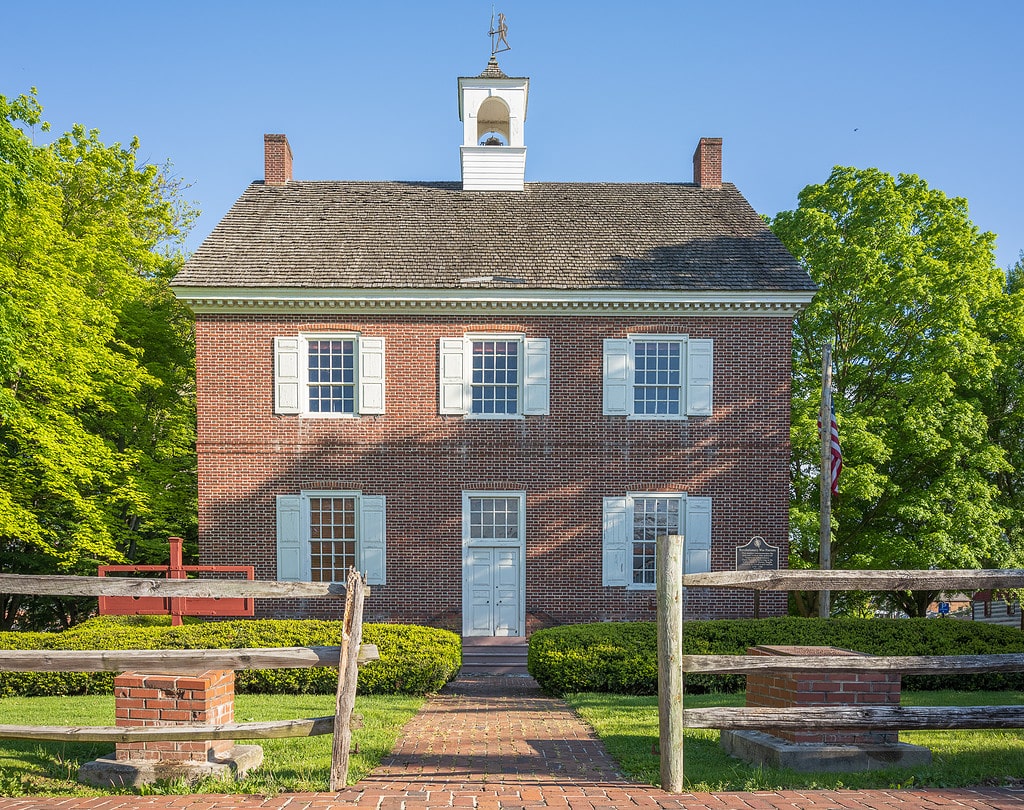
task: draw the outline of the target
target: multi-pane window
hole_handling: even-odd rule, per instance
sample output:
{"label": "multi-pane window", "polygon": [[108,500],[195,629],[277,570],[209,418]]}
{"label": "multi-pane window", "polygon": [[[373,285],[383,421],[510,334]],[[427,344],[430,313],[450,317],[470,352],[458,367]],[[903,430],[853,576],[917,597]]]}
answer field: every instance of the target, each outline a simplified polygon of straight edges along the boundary
{"label": "multi-pane window", "polygon": [[308,409],[310,413],[354,414],[355,410],[356,385],[355,376],[355,341],[351,339],[312,339],[307,342],[308,388]]}
{"label": "multi-pane window", "polygon": [[681,341],[658,340],[654,341],[637,341],[634,346],[634,384],[633,391],[634,413],[638,415],[677,417],[683,412],[683,345]]}
{"label": "multi-pane window", "polygon": [[356,564],[356,497],[311,497],[309,501],[310,561],[311,580],[315,582],[345,581],[348,569]]}
{"label": "multi-pane window", "polygon": [[517,497],[469,497],[469,539],[474,540],[512,540],[519,539],[521,498]]}
{"label": "multi-pane window", "polygon": [[637,585],[654,585],[656,581],[656,542],[658,536],[680,533],[680,499],[676,497],[636,497],[633,503],[632,566],[632,584]]}
{"label": "multi-pane window", "polygon": [[471,391],[471,413],[475,415],[513,415],[519,413],[520,389],[520,340],[476,340],[472,342]]}

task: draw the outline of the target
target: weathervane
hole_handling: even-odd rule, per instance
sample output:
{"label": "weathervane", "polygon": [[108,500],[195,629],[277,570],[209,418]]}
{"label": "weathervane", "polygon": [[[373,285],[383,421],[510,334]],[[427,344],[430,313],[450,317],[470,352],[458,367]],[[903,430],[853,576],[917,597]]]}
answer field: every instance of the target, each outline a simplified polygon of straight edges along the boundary
{"label": "weathervane", "polygon": [[492,40],[492,58],[496,53],[510,50],[511,48],[507,41],[507,24],[506,19],[503,13],[498,13],[498,19],[497,28],[495,28],[494,17],[494,10],[492,5],[492,14],[489,34]]}

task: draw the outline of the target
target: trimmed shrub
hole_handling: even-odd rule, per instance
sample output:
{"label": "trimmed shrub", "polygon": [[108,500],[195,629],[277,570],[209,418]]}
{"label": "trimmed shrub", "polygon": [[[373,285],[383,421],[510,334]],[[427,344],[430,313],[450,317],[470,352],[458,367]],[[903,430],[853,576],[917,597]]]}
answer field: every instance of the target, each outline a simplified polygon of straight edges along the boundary
{"label": "trimmed shrub", "polygon": [[[878,655],[975,655],[1024,652],[1024,634],[1017,629],[967,621],[926,619],[807,619],[793,617],[753,620],[688,621],[684,628],[684,652],[688,654],[744,654],[749,646],[764,645],[830,646]],[[646,694],[657,694],[656,624],[631,622],[563,626],[536,631],[529,640],[528,669],[545,691],[553,694],[586,691]],[[1024,673],[986,673],[971,675],[916,675],[903,677],[903,688],[910,690],[956,689],[963,691],[999,689],[1024,689]],[[686,689],[694,693],[742,691],[746,683],[742,675],[711,675],[687,674]]]}
{"label": "trimmed shrub", "polygon": [[[178,627],[170,627],[168,618],[142,617],[97,617],[62,633],[0,632],[0,649],[173,649],[326,646],[341,644],[342,622],[310,620],[244,620],[217,622],[192,621]],[[461,665],[461,645],[459,637],[449,631],[419,626],[369,624],[363,625],[363,642],[377,645],[381,660],[368,663],[359,669],[358,691],[363,694],[386,693],[425,694],[436,691],[456,675]],[[112,692],[114,673],[30,672],[0,672],[0,696],[74,695]],[[333,694],[337,687],[337,668],[318,667],[305,669],[247,670],[236,672],[236,691],[243,693],[282,693]]]}

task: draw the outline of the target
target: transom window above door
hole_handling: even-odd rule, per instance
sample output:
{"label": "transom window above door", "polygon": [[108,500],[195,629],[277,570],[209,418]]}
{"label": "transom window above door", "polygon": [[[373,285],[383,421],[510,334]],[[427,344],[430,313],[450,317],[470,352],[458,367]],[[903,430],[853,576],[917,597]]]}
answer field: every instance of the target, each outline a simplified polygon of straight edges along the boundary
{"label": "transom window above door", "polygon": [[520,492],[488,492],[464,492],[463,497],[463,533],[465,542],[471,545],[520,545],[524,535],[524,509],[525,495]]}

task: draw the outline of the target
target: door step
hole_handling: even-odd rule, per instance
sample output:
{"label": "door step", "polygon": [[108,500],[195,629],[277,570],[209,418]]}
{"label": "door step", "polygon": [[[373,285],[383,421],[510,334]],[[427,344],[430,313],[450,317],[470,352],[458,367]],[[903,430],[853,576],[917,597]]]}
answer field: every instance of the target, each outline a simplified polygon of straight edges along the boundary
{"label": "door step", "polygon": [[461,674],[469,676],[484,675],[528,675],[527,664],[528,643],[525,637],[464,637],[462,641],[462,663]]}

